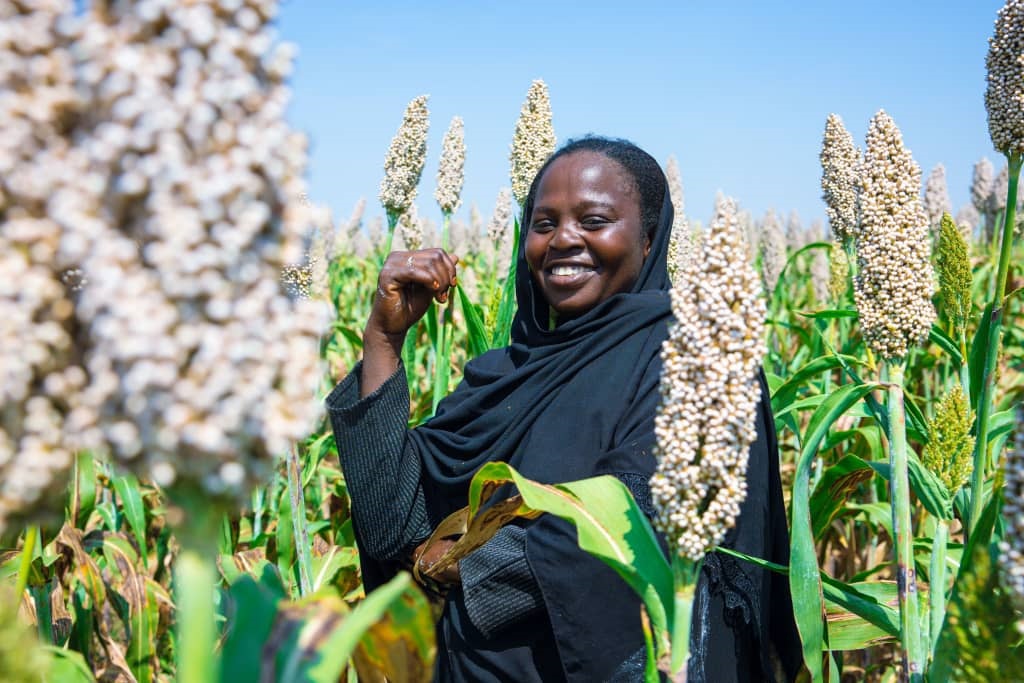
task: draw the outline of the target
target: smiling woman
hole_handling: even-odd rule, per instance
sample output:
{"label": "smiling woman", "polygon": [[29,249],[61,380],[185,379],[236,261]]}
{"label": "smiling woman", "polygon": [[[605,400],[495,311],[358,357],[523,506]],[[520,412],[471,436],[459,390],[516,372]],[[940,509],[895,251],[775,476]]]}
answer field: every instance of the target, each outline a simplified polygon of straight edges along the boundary
{"label": "smiling woman", "polygon": [[638,278],[643,263],[650,251],[650,239],[641,225],[641,212],[635,183],[622,165],[601,153],[593,151],[581,151],[557,157],[540,176],[525,244],[526,259],[536,283],[551,307],[561,319],[569,319],[584,313],[612,295],[629,291]]}
{"label": "smiling woman", "polygon": [[[454,541],[422,545],[443,518],[465,505],[470,480],[484,463],[503,460],[534,481],[555,484],[609,473],[624,482],[648,516],[653,515],[649,482],[656,466],[654,423],[661,369],[660,351],[671,315],[666,257],[673,216],[664,175],[654,158],[628,142],[592,137],[568,143],[548,160],[532,182],[523,210],[525,232],[517,258],[517,309],[510,346],[489,351],[466,364],[463,380],[427,423],[408,431],[409,396],[400,357],[406,331],[425,313],[432,299],[443,301],[457,277],[458,258],[441,250],[392,253],[379,275],[377,296],[365,330],[363,360],[327,399],[350,496],[366,587],[370,590],[412,562],[428,568]],[[446,601],[438,627],[437,681],[629,681],[642,679],[646,661],[639,598],[609,567],[579,549],[572,526],[554,517],[509,525],[442,577]],[[780,594],[767,572],[724,558],[708,560],[695,603],[690,681],[757,681],[791,679],[799,654],[787,591]],[[758,414],[758,440],[751,449],[748,488],[753,492],[737,523],[736,547],[747,553],[784,563],[777,551],[788,548],[771,414],[763,401]]]}

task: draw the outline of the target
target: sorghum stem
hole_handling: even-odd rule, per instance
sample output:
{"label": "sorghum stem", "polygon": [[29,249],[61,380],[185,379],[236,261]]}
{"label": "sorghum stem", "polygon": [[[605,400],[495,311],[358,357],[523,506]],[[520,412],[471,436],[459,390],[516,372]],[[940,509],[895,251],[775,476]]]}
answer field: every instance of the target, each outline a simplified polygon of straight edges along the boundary
{"label": "sorghum stem", "polygon": [[191,496],[183,491],[178,499],[183,505],[185,515],[184,522],[176,532],[181,548],[174,564],[174,597],[177,607],[175,618],[177,630],[177,663],[176,680],[200,683],[213,683],[216,679],[216,657],[214,650],[217,637],[215,621],[214,594],[216,587],[216,570],[214,562],[217,533],[220,516],[202,495]]}
{"label": "sorghum stem", "polygon": [[904,368],[901,362],[888,361],[888,407],[890,439],[890,477],[893,529],[895,534],[897,582],[900,613],[901,639],[905,671],[910,681],[922,681],[926,660],[921,636],[915,564],[913,554],[913,536],[911,524],[910,495],[906,433],[906,420],[903,389]]}
{"label": "sorghum stem", "polygon": [[686,674],[690,652],[690,632],[696,585],[703,561],[695,563],[674,554],[673,561],[674,589],[675,600],[671,639],[671,673],[674,680],[686,680]]}
{"label": "sorghum stem", "polygon": [[930,608],[930,648],[934,656],[946,610],[946,601],[945,597],[946,583],[945,564],[946,566],[948,534],[948,522],[943,519],[937,519],[935,532],[933,538],[932,553],[929,576],[930,584],[929,596]]}
{"label": "sorghum stem", "polygon": [[38,526],[32,525],[27,528],[25,532],[25,537],[18,570],[15,594],[17,600],[20,600],[27,586],[29,574],[37,540],[39,535],[39,530]]}
{"label": "sorghum stem", "polygon": [[1001,333],[1009,263],[1015,227],[1016,198],[1022,161],[1021,154],[1007,154],[1009,176],[1008,181],[1007,203],[1002,224],[1002,239],[997,272],[996,286],[993,295],[988,341],[985,358],[982,385],[978,400],[975,449],[971,485],[971,499],[968,532],[974,530],[984,505],[984,494],[983,489],[988,467],[988,427],[993,407],[995,387],[995,372],[1000,351]]}
{"label": "sorghum stem", "polygon": [[388,227],[384,250],[380,260],[380,264],[382,266],[384,261],[391,252],[394,234],[400,215],[392,212],[387,212],[387,221]]}
{"label": "sorghum stem", "polygon": [[451,213],[449,212],[443,212],[443,218],[441,240],[441,249],[447,252],[449,249],[449,237]]}
{"label": "sorghum stem", "polygon": [[287,460],[289,498],[293,528],[293,534],[296,551],[296,560],[299,570],[299,581],[300,597],[312,593],[312,576],[310,546],[305,509],[305,504],[298,450],[294,445],[288,450]]}

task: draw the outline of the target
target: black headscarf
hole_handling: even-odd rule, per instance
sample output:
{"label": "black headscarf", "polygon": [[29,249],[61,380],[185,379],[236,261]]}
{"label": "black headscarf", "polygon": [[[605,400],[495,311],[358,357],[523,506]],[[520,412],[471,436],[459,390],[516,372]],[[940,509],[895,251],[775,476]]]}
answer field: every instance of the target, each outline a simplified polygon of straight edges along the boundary
{"label": "black headscarf", "polygon": [[[571,379],[578,385],[582,376],[592,375],[585,398],[590,409],[608,406],[615,415],[622,409],[623,388],[638,364],[651,359],[639,357],[654,333],[663,338],[671,312],[668,294],[667,252],[674,211],[667,190],[664,194],[658,226],[651,238],[650,250],[631,292],[613,295],[584,314],[548,330],[549,305],[532,277],[525,256],[525,234],[532,211],[532,199],[523,209],[516,272],[517,312],[512,324],[512,345],[475,358],[464,367],[464,378],[456,391],[439,404],[435,417],[411,433],[424,462],[424,475],[442,490],[464,491],[475,473],[485,462],[504,461],[521,470],[525,454],[520,448],[527,433],[536,441],[546,421],[541,416],[557,411],[561,420],[572,420],[582,395],[564,391]],[[575,461],[578,469],[564,463],[560,470],[570,469],[585,478],[597,444],[585,437],[570,444],[558,443],[559,457]],[[541,469],[524,474],[548,481],[558,481]]]}

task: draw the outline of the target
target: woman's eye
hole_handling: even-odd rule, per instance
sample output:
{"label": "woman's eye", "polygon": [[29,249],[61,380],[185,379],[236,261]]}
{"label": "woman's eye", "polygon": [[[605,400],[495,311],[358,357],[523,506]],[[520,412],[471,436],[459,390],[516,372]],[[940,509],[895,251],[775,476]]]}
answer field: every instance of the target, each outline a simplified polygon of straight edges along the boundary
{"label": "woman's eye", "polygon": [[550,231],[553,227],[553,223],[548,220],[544,220],[540,221],[537,221],[531,224],[530,229],[536,232],[545,232]]}
{"label": "woman's eye", "polygon": [[584,218],[581,222],[584,226],[589,227],[599,227],[608,223],[609,222],[606,218],[598,216],[589,216]]}

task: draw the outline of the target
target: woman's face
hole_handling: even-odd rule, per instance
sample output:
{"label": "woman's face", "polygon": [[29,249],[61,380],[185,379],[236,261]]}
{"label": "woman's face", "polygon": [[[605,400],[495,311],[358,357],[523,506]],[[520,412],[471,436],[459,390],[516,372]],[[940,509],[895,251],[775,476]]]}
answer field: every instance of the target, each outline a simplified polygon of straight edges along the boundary
{"label": "woman's face", "polygon": [[642,228],[639,193],[631,176],[619,163],[597,152],[579,151],[557,158],[545,171],[538,185],[525,243],[525,256],[535,282],[551,307],[562,319],[578,317],[614,294],[630,291],[637,279],[651,244]]}

